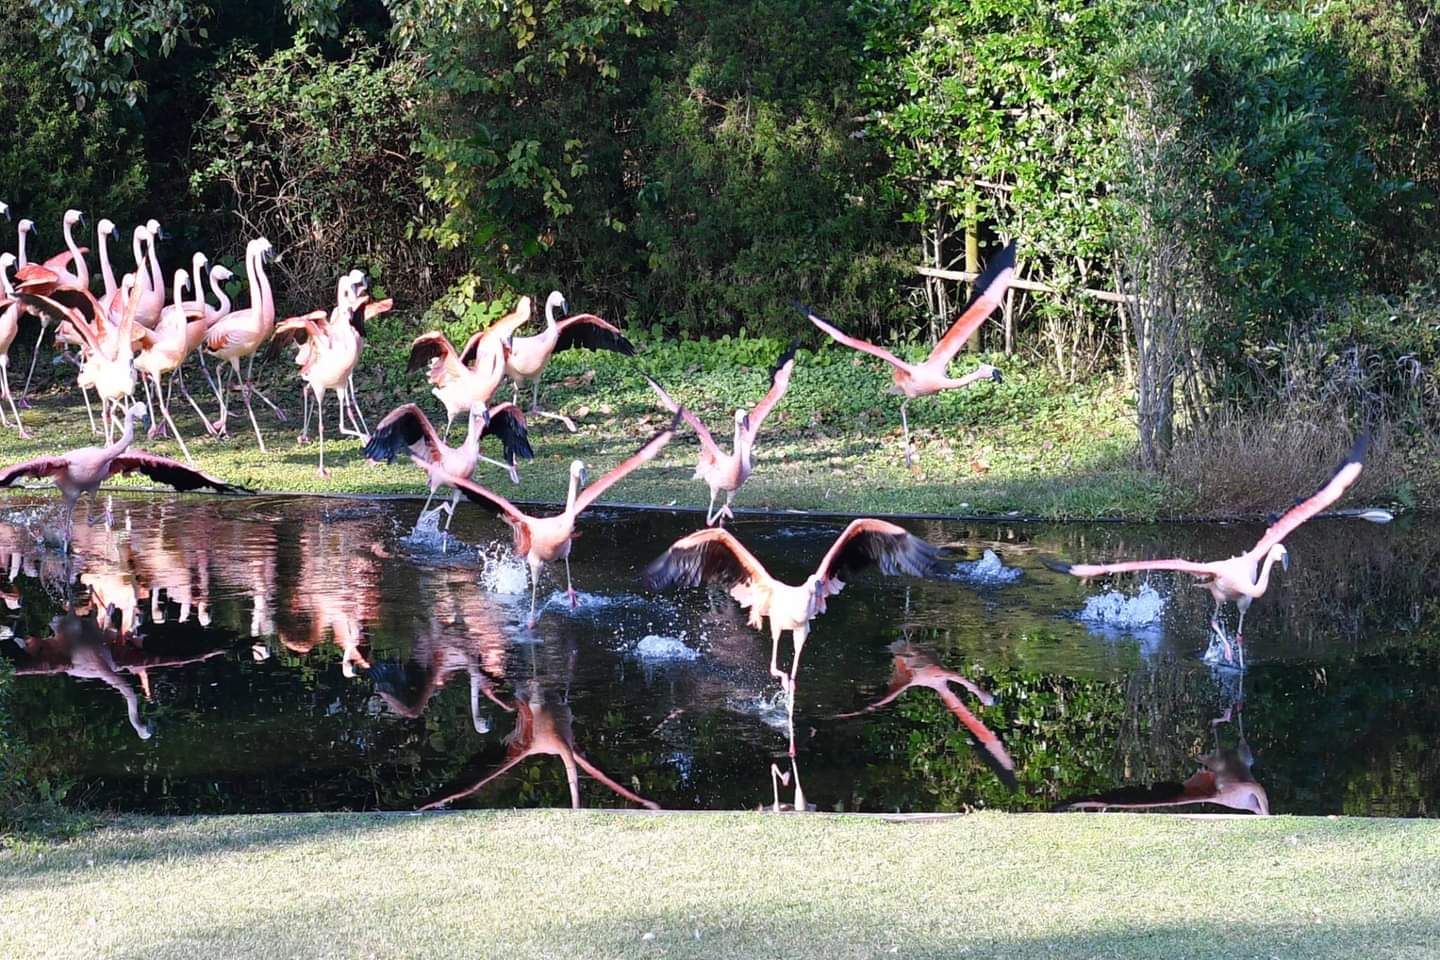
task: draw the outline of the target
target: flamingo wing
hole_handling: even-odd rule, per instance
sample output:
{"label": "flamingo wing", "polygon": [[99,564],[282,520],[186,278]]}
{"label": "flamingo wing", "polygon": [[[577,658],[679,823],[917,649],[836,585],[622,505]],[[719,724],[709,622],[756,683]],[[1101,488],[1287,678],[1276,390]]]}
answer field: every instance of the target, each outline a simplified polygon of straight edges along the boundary
{"label": "flamingo wing", "polygon": [[364,303],[363,308],[361,312],[365,321],[371,320],[393,309],[394,305],[393,298],[389,298],[379,301],[368,301]]}
{"label": "flamingo wing", "polygon": [[678,540],[647,567],[644,573],[644,584],[651,590],[663,590],[677,585],[691,587],[706,583],[716,583],[731,587],[737,584],[750,584],[770,578],[762,564],[727,530],[717,527],[698,531]]}
{"label": "flamingo wing", "polygon": [[423,445],[425,458],[432,462],[439,463],[442,452],[441,441],[429,420],[417,405],[408,403],[394,409],[380,421],[363,451],[364,455],[371,460],[392,463],[397,455],[414,449],[416,445]]}
{"label": "flamingo wing", "polygon": [[970,339],[989,316],[1000,304],[1014,277],[1016,248],[1013,241],[999,253],[976,280],[974,296],[951,327],[936,345],[924,365],[937,369],[943,374],[950,361]]}
{"label": "flamingo wing", "polygon": [[515,334],[516,330],[531,318],[531,299],[527,296],[523,296],[514,310],[502,317],[489,327],[472,335],[467,341],[459,355],[460,362],[468,367],[473,367],[482,348],[487,349],[496,344],[503,344]]}
{"label": "flamingo wing", "polygon": [[851,522],[832,545],[816,572],[830,594],[837,593],[853,576],[871,565],[877,565],[884,575],[906,574],[919,577],[931,575],[935,571],[939,549],[895,524],[872,518],[861,518]]}
{"label": "flamingo wing", "polygon": [[46,293],[56,285],[61,283],[63,279],[58,272],[41,264],[29,263],[17,270],[14,276],[14,286],[18,292],[37,292]]}
{"label": "flamingo wing", "polygon": [[1369,444],[1369,435],[1360,435],[1344,461],[1324,486],[1309,498],[1295,505],[1268,528],[1260,540],[1248,555],[1254,557],[1261,557],[1274,545],[1281,542],[1287,535],[1306,521],[1338,500],[1359,476],[1363,467],[1363,460]]}
{"label": "flamingo wing", "polygon": [[593,314],[576,314],[557,323],[558,336],[552,352],[581,348],[616,352],[626,356],[632,356],[636,353],[633,344],[613,325]]}
{"label": "flamingo wing", "polygon": [[779,358],[771,371],[771,385],[767,393],[750,412],[748,433],[752,439],[756,436],[766,417],[787,391],[795,365],[795,355],[799,344],[792,342]]}
{"label": "flamingo wing", "polygon": [[813,324],[833,339],[843,345],[879,358],[899,369],[910,370],[910,366],[888,351],[864,340],[847,335],[842,332],[808,308],[801,308],[807,315]]}
{"label": "flamingo wing", "polygon": [[[493,513],[499,514],[516,525],[524,525],[529,518],[505,498],[469,479],[443,475],[443,482],[457,490],[469,500]],[[433,472],[436,468],[426,464],[426,469]]]}
{"label": "flamingo wing", "polygon": [[[69,249],[43,260],[43,267],[56,272],[74,273],[70,265],[74,256]],[[88,247],[81,246],[77,249],[82,256],[90,252]]]}
{"label": "flamingo wing", "polygon": [[655,457],[664,446],[671,440],[680,418],[678,413],[668,426],[658,431],[633,454],[584,489],[577,495],[575,513],[580,513],[596,500],[603,492],[637,468]]}
{"label": "flamingo wing", "polygon": [[1046,566],[1053,570],[1082,578],[1088,578],[1126,572],[1135,572],[1149,570],[1168,570],[1185,572],[1201,578],[1215,575],[1211,564],[1196,562],[1175,558],[1143,561],[1129,561],[1106,564],[1072,564],[1046,561]]}
{"label": "flamingo wing", "polygon": [[69,463],[65,457],[53,456],[37,458],[7,467],[0,474],[0,487],[12,486],[20,480],[27,477],[40,478],[51,478],[68,469]]}
{"label": "flamingo wing", "polygon": [[418,337],[413,341],[406,368],[407,373],[423,369],[434,360],[439,359],[448,367],[456,361],[456,355],[453,347],[440,331],[431,331]]}
{"label": "flamingo wing", "polygon": [[246,488],[228,483],[170,458],[146,453],[126,453],[110,460],[110,475],[126,475],[138,471],[153,480],[183,491],[208,488],[219,493],[242,494],[253,492]]}
{"label": "flamingo wing", "polygon": [[690,409],[681,407],[653,378],[646,376],[644,378],[659,398],[662,406],[669,412],[679,415],[694,430],[703,448],[714,457],[718,458],[722,454],[712,435],[704,423]]}
{"label": "flamingo wing", "polygon": [[515,403],[505,402],[489,408],[488,422],[481,433],[481,438],[492,435],[496,436],[500,439],[506,460],[513,464],[517,458],[533,459],[534,455],[528,439],[527,423],[523,412]]}
{"label": "flamingo wing", "polygon": [[323,334],[322,324],[326,316],[322,309],[303,315],[284,319],[275,326],[269,347],[266,354],[267,358],[272,357],[287,343],[303,345],[312,340],[317,339]]}
{"label": "flamingo wing", "polygon": [[1181,783],[1168,782],[1145,787],[1126,787],[1068,802],[1061,808],[1066,810],[1109,809],[1125,809],[1140,810],[1216,802],[1220,792],[1216,776],[1211,770],[1200,770]]}
{"label": "flamingo wing", "polygon": [[98,348],[100,336],[95,326],[86,320],[86,312],[78,304],[100,308],[88,292],[57,287],[48,296],[19,291],[16,298],[22,307],[48,318],[63,328],[67,327],[73,330],[88,348]]}

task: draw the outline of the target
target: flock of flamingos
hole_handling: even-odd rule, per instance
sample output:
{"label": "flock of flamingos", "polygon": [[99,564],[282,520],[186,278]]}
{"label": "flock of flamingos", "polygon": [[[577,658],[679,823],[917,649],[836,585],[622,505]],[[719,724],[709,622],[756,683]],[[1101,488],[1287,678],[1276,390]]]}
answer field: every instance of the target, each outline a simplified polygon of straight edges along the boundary
{"label": "flock of flamingos", "polygon": [[[94,291],[86,253],[73,236],[84,215],[71,209],[62,220],[65,250],[39,262],[26,257],[32,221],[19,221],[17,253],[0,253],[0,393],[20,436],[27,436],[9,383],[8,356],[25,314],[38,318],[40,330],[29,369],[51,329],[58,358],[73,362],[94,432],[103,432],[105,444],[32,459],[0,470],[0,487],[28,478],[53,482],[65,502],[64,545],[68,551],[75,507],[85,493],[92,497],[91,523],[98,521],[98,488],[111,476],[136,472],[179,490],[247,491],[198,470],[169,410],[177,386],[211,435],[224,438],[236,390],[261,450],[266,446],[252,401],[257,398],[283,420],[284,412],[252,382],[255,356],[293,343],[305,410],[300,442],[309,442],[309,417],[318,418],[319,472],[324,476],[325,396],[335,392],[339,433],[360,438],[367,458],[390,462],[405,454],[425,475],[430,494],[420,516],[446,511],[446,530],[462,497],[497,515],[512,529],[514,553],[528,565],[531,594],[527,624],[535,625],[538,583],[545,564],[564,563],[568,600],[576,602],[568,565],[579,516],[607,490],[656,456],[684,422],[698,438],[700,450],[694,476],[710,488],[705,527],[674,542],[643,574],[651,590],[719,584],[749,613],[749,626],[772,635],[770,671],[786,694],[792,721],[796,675],[811,624],[849,580],[873,565],[884,575],[931,576],[937,569],[941,551],[892,522],[871,518],[853,520],[801,584],[780,582],[724,525],[735,495],[752,473],[758,430],[788,390],[797,357],[793,346],[777,359],[766,395],[750,410],[735,410],[732,448],[726,453],[703,422],[650,379],[649,383],[671,421],[619,464],[590,483],[585,463],[573,461],[563,510],[535,517],[471,478],[481,461],[500,467],[517,483],[516,461],[534,457],[519,388],[533,384],[529,416],[564,417],[539,410],[539,382],[552,353],[576,347],[635,353],[620,330],[594,314],[573,314],[559,292],[546,298],[544,330],[522,337],[534,309],[530,298],[456,350],[439,331],[422,334],[412,343],[409,368],[423,370],[448,419],[441,433],[414,403],[398,406],[369,431],[351,382],[364,342],[366,323],[393,306],[371,298],[364,274],[354,270],[338,278],[333,307],[278,321],[264,263],[274,252],[265,237],[250,241],[244,257],[249,306],[234,307],[223,286],[232,273],[199,253],[173,276],[168,303],[156,246],[164,234],[153,219],[131,231],[135,269],[117,281],[106,244],[120,235],[111,220],[96,226],[101,289]],[[1250,551],[1212,563],[1165,558],[1108,564],[1052,564],[1056,570],[1085,578],[1138,570],[1175,570],[1195,577],[1216,600],[1211,625],[1229,663],[1243,667],[1243,622],[1251,603],[1266,592],[1274,564],[1288,565],[1285,536],[1339,499],[1361,472],[1366,440],[1362,436],[1330,481],[1275,521]],[[880,347],[844,334],[807,307],[801,310],[829,338],[889,363],[901,405],[907,460],[912,456],[906,410],[912,399],[1002,376],[988,364],[953,379],[947,368],[1000,302],[1014,275],[1014,245],[998,253],[975,284],[975,295],[923,363],[911,364]],[[948,673],[934,684],[1001,770],[1014,771],[1004,747],[949,691]],[[149,417],[151,437],[173,432],[186,462],[134,450],[136,421]],[[186,364],[197,367],[217,405],[217,417],[209,418],[184,381]],[[1232,642],[1219,621],[1224,603],[1236,603],[1240,619]],[[481,442],[492,435],[501,443],[503,460],[481,456]],[[790,632],[793,652],[788,670],[779,665],[780,636]],[[455,420],[464,415],[466,432],[459,447],[447,442]],[[491,404],[506,378],[514,384],[515,400]],[[432,511],[430,505],[443,487],[452,495]],[[93,390],[100,408],[97,428],[89,394]],[[989,696],[965,681],[963,685],[985,703]],[[137,381],[145,401],[134,400]]]}

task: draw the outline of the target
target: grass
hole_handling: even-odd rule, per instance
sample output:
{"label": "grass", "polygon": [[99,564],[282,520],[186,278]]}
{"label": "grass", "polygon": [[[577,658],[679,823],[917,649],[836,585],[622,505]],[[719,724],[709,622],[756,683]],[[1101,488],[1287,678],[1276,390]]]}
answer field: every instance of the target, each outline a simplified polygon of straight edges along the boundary
{"label": "grass", "polygon": [[73,958],[305,957],[310,958],[587,957],[1187,957],[1431,957],[1440,947],[1440,822],[1380,820],[1204,819],[1124,815],[977,815],[937,822],[889,823],[861,818],[708,814],[658,816],[525,810],[424,816],[330,815],[126,820],[67,844],[27,845],[0,854],[0,956]]}

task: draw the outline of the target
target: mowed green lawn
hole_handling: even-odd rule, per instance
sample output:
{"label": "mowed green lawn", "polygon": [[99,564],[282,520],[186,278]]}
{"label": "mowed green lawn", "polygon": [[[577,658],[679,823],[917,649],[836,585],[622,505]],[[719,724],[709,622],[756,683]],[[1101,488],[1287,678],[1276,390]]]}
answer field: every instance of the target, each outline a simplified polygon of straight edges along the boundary
{"label": "mowed green lawn", "polygon": [[123,820],[69,843],[25,845],[0,855],[0,956],[20,958],[310,958],[915,957],[1415,958],[1440,956],[1440,823],[1350,819],[1196,819],[1125,815],[977,815],[940,821],[894,823],[853,817],[742,814],[640,815],[530,811],[457,813],[432,816],[328,815]]}

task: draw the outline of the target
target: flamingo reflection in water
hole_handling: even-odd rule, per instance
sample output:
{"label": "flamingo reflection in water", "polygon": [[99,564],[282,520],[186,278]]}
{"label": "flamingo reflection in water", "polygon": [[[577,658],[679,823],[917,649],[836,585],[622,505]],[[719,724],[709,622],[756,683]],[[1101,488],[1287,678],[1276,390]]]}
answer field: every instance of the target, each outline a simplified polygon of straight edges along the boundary
{"label": "flamingo reflection in water", "polygon": [[1013,760],[999,738],[974,715],[951,689],[952,683],[961,686],[987,707],[994,704],[994,697],[964,676],[941,665],[933,655],[912,645],[908,640],[898,640],[889,648],[893,656],[892,675],[888,690],[883,697],[861,710],[837,715],[837,719],[851,718],[871,713],[892,702],[910,689],[923,686],[934,690],[948,710],[958,718],[982,748],[980,755],[1012,789],[1017,788]]}
{"label": "flamingo reflection in water", "polygon": [[516,715],[516,727],[506,739],[507,757],[503,764],[471,786],[423,806],[421,810],[436,809],[476,794],[491,782],[532,756],[546,755],[559,757],[565,769],[572,809],[580,809],[579,770],[583,771],[623,799],[649,809],[660,809],[657,804],[640,796],[608,776],[576,749],[573,732],[573,713],[568,703],[547,691],[539,681],[531,680],[519,685],[513,705]]}
{"label": "flamingo reflection in water", "polygon": [[[815,804],[807,802],[795,758],[790,756],[789,761],[790,767],[789,771],[782,771],[779,765],[773,762],[770,766],[772,789],[772,802],[769,806],[763,805],[757,808],[757,812],[815,812]],[[793,802],[783,804],[780,798],[779,789],[781,785],[790,786],[793,778],[794,787]]]}
{"label": "flamingo reflection in water", "polygon": [[346,679],[355,679],[357,668],[368,670],[372,666],[360,648],[365,643],[364,624],[375,621],[380,605],[380,538],[370,523],[356,522],[326,523],[309,525],[299,534],[300,574],[296,582],[304,588],[291,590],[287,613],[277,631],[282,644],[293,653],[308,655],[321,645],[328,630],[331,640],[341,651],[341,673]]}

